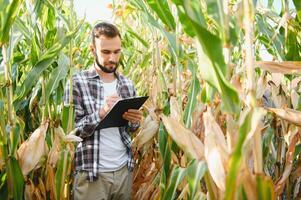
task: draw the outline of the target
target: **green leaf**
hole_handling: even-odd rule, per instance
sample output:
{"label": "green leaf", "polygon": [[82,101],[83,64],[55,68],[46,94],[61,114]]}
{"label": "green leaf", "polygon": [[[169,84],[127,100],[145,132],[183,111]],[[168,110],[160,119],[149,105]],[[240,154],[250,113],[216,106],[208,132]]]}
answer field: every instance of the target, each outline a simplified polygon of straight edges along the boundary
{"label": "green leaf", "polygon": [[269,155],[271,143],[274,137],[275,133],[274,134],[274,129],[270,127],[269,126],[263,135],[262,141],[262,145],[263,159],[265,161],[268,161],[266,160],[271,158],[270,157]]}
{"label": "green leaf", "polygon": [[192,69],[190,69],[193,75],[193,79],[192,79],[188,94],[188,102],[185,108],[184,115],[184,120],[186,127],[190,128],[192,123],[192,114],[195,108],[197,101],[197,96],[200,90],[200,83],[196,75],[197,75],[197,67],[193,62],[192,64],[190,60],[189,62],[189,66],[190,65]]}
{"label": "green leaf", "polygon": [[71,163],[71,159],[69,151],[65,150],[63,150],[60,152],[60,156],[58,161],[57,168],[55,175],[55,195],[56,199],[60,199],[63,194],[64,186],[68,168],[69,168]]}
{"label": "green leaf", "polygon": [[11,156],[10,156],[7,163],[8,183],[9,194],[12,194],[11,198],[18,200],[23,199],[24,181],[23,175],[20,167],[18,162],[15,157]]}
{"label": "green leaf", "polygon": [[66,36],[59,42],[54,44],[50,49],[48,49],[46,53],[40,57],[39,61],[36,64],[26,77],[24,81],[21,86],[17,87],[16,92],[16,94],[20,94],[19,95],[16,100],[20,100],[24,98],[32,88],[33,86],[40,77],[40,76],[55,60],[57,56],[60,52],[71,40],[74,36],[78,30],[81,24],[73,31]]}
{"label": "green leaf", "polygon": [[46,100],[47,102],[49,98],[52,93],[56,90],[59,85],[59,82],[64,79],[66,78],[68,71],[70,63],[69,59],[66,55],[62,53],[59,58],[58,61],[58,67],[55,68],[52,72],[46,86]]}
{"label": "green leaf", "polygon": [[299,0],[293,0],[293,2],[296,8],[297,12],[297,14],[299,22],[301,22],[301,1]]}
{"label": "green leaf", "polygon": [[25,22],[24,22],[19,18],[17,18],[14,23],[14,25],[17,29],[17,30],[21,32],[24,37],[25,37],[27,41],[30,41],[32,38],[32,33],[31,33],[29,28],[27,27]]}
{"label": "green leaf", "polygon": [[301,45],[299,41],[298,43],[298,34],[301,34],[296,32],[295,32],[289,29],[288,32],[287,38],[285,42],[286,42],[286,46],[287,52],[285,56],[285,59],[291,61],[300,61],[301,59]]}
{"label": "green leaf", "polygon": [[19,9],[20,6],[23,1],[24,0],[13,0],[7,8],[7,9],[2,11],[2,9],[1,10],[2,12],[0,14],[1,18],[0,23],[1,21],[0,27],[1,25],[0,33],[1,31],[0,40],[0,46],[1,46],[9,41],[9,37],[10,35],[9,33],[11,28],[18,13]]}
{"label": "green leaf", "polygon": [[139,41],[141,42],[141,44],[147,48],[149,48],[149,44],[137,34],[129,27],[127,27],[127,33],[128,33],[134,37]]}
{"label": "green leaf", "polygon": [[[225,111],[232,113],[238,113],[240,110],[240,101],[238,95],[236,91],[226,79],[222,72],[220,70],[209,58],[204,52],[201,46],[197,44],[198,50],[200,72],[203,78],[214,88],[221,94],[222,102],[223,108],[224,106]],[[210,97],[208,91],[206,91],[206,99],[207,101]]]}
{"label": "green leaf", "polygon": [[273,182],[270,177],[265,176],[261,175],[256,175],[256,183],[257,195],[257,199],[264,200],[272,200],[276,199],[275,194],[275,189],[273,183]]}
{"label": "green leaf", "polygon": [[165,194],[164,195],[162,199],[164,200],[168,200],[175,199],[176,195],[176,190],[179,184],[185,175],[186,174],[186,170],[184,168],[176,167],[175,167],[171,174],[171,178]]}
{"label": "green leaf", "polygon": [[203,28],[206,29],[207,27],[205,18],[200,6],[200,2],[197,0],[182,0],[182,5],[185,11],[189,21],[190,19],[192,22],[197,24]]}
{"label": "green leaf", "polygon": [[49,30],[53,30],[55,27],[56,20],[55,11],[53,8],[49,7],[47,7],[48,13],[47,11],[47,15],[46,24],[45,24],[47,29]]}
{"label": "green leaf", "polygon": [[197,160],[193,160],[188,166],[186,172],[187,170],[187,176],[186,174],[188,185],[189,183],[189,199],[195,199],[197,194],[197,191],[199,191],[200,181],[204,175],[207,170],[207,166],[205,162],[203,161],[198,162]]}
{"label": "green leaf", "polygon": [[69,116],[69,110],[72,108],[68,105],[69,106],[64,105],[63,108],[61,118],[62,126],[63,130],[67,133],[68,125],[69,117],[72,117],[73,119],[74,113],[74,108],[73,111],[73,116]]}
{"label": "green leaf", "polygon": [[168,142],[168,135],[164,128],[164,126],[162,122],[160,124],[159,131],[159,135],[158,133],[159,139],[158,138],[159,144],[159,146],[160,154],[162,158],[163,162],[163,168],[160,183],[160,194],[161,198],[162,198],[164,194],[167,187],[167,180],[169,176],[170,172],[171,162],[171,151]]}
{"label": "green leaf", "polygon": [[137,0],[133,0],[135,4],[135,6],[144,11],[143,13],[146,17],[149,23],[153,26],[160,30],[167,39],[172,49],[172,52],[174,56],[177,56],[177,52],[180,52],[180,47],[181,46],[177,47],[176,38],[175,34],[169,32],[161,26],[158,22],[149,12],[146,6],[143,1]]}
{"label": "green leaf", "polygon": [[196,7],[193,7],[190,1],[185,0],[181,2],[187,16],[187,20],[189,20],[192,26],[200,45],[198,45],[199,65],[202,77],[213,87],[216,88],[221,95],[223,104],[224,104],[225,111],[232,113],[238,113],[239,111],[240,100],[236,91],[226,79],[227,69],[222,51],[222,43],[221,39],[207,30],[203,22],[203,15],[200,9],[196,9]]}
{"label": "green leaf", "polygon": [[11,144],[10,155],[15,155],[17,148],[17,147],[19,143],[20,136],[21,130],[21,128],[19,124],[20,123],[16,123],[13,129],[13,132],[11,140]]}
{"label": "green leaf", "polygon": [[247,135],[251,129],[251,125],[252,117],[254,110],[249,110],[251,111],[247,111],[247,113],[245,117],[241,126],[240,126],[238,135],[239,135],[237,143],[234,149],[233,153],[230,158],[229,165],[229,170],[226,179],[226,185],[225,200],[229,200],[234,199],[235,194],[236,182],[237,175],[239,170],[242,159],[242,148]]}
{"label": "green leaf", "polygon": [[301,144],[297,144],[299,145],[296,145],[294,155],[294,159],[296,159],[298,155],[299,156],[301,153]]}
{"label": "green leaf", "polygon": [[40,48],[38,44],[38,40],[36,35],[34,33],[34,37],[30,40],[32,41],[31,46],[31,60],[30,60],[33,66],[34,65],[35,65],[39,59],[40,55]]}
{"label": "green leaf", "polygon": [[168,4],[166,0],[146,0],[146,1],[151,8],[157,15],[161,20],[161,21],[169,27],[169,29],[174,31],[176,26],[174,19],[170,10]]}

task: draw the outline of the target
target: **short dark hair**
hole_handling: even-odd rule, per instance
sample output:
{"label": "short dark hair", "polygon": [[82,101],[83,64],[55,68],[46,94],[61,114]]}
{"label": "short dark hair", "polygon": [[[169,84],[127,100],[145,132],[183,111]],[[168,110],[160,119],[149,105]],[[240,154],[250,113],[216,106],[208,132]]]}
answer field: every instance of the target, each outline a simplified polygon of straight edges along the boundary
{"label": "short dark hair", "polygon": [[109,38],[113,38],[117,36],[121,37],[120,33],[118,29],[115,25],[105,22],[101,22],[97,24],[96,24],[93,29],[92,32],[92,43],[94,46],[95,42],[95,38],[99,38],[102,35]]}

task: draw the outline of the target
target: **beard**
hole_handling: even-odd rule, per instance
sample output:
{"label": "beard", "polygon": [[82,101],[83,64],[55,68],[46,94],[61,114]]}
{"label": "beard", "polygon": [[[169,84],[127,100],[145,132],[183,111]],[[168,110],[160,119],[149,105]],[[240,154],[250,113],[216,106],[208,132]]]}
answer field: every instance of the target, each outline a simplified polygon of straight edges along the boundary
{"label": "beard", "polygon": [[95,60],[97,65],[103,72],[108,73],[113,73],[117,70],[118,66],[118,63],[117,62],[109,61],[109,64],[114,64],[114,65],[113,67],[109,67],[101,65],[98,59],[98,57],[96,53],[95,54]]}

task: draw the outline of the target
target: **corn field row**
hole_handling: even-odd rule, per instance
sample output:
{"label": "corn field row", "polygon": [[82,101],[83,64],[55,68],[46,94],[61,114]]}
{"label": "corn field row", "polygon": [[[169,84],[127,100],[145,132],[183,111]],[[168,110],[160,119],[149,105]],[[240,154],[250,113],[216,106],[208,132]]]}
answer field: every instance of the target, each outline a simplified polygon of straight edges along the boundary
{"label": "corn field row", "polygon": [[[160,199],[164,200],[179,199],[301,199],[301,61],[301,0],[281,0],[281,11],[277,12],[274,5],[277,0],[115,0],[108,7],[114,12],[114,21],[121,30],[123,43],[121,72],[133,80],[140,95],[151,96],[143,108],[144,118],[141,129],[133,135],[132,149],[136,160],[134,174],[133,199]],[[77,143],[82,139],[74,134],[74,109],[70,101],[70,107],[63,105],[62,98],[66,83],[74,73],[90,66],[94,62],[89,48],[92,25],[77,17],[72,0],[0,0],[0,143],[0,199],[72,199],[73,163],[74,153]],[[272,56],[272,61],[265,61],[264,53]]]}

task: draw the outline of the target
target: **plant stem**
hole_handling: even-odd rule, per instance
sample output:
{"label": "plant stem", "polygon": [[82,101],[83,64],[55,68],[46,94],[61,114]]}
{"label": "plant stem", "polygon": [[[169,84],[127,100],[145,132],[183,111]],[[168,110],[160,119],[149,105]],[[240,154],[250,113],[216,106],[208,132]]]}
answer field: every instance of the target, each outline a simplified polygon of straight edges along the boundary
{"label": "plant stem", "polygon": [[13,126],[14,122],[13,117],[13,109],[12,104],[13,94],[12,81],[10,75],[11,73],[10,68],[7,62],[7,54],[6,49],[7,49],[5,44],[3,44],[2,49],[3,60],[5,71],[5,77],[7,88],[7,99],[8,117],[8,122],[10,126]]}
{"label": "plant stem", "polygon": [[254,55],[253,34],[253,28],[254,18],[253,9],[253,5],[252,1],[248,0],[243,0],[244,15],[244,19],[245,39],[245,55],[246,53],[245,60],[245,64],[247,79],[247,84],[246,86],[247,90],[248,102],[250,107],[255,107],[256,103],[254,91],[255,86],[254,69]]}
{"label": "plant stem", "polygon": [[[73,40],[70,41],[69,51],[70,67],[69,65],[70,70],[69,77],[70,82],[69,95],[69,111],[68,116],[69,116],[68,120],[67,129],[67,133],[71,132],[71,131],[73,128],[73,118],[74,120],[73,113],[74,106],[73,103],[73,84],[72,79],[73,73],[72,69],[73,65],[73,57],[72,52],[73,44],[72,42]],[[72,20],[73,14],[73,0],[70,0],[70,16],[69,21],[71,30],[73,30],[73,24]]]}
{"label": "plant stem", "polygon": [[46,85],[44,75],[40,78],[42,79],[42,123],[45,122],[46,118]]}
{"label": "plant stem", "polygon": [[[255,80],[255,73],[254,64],[255,66],[254,45],[253,43],[254,39],[254,29],[253,24],[254,26],[254,20],[253,1],[251,0],[243,0],[244,16],[245,39],[245,52],[246,54],[245,63],[247,79],[247,96],[249,107],[254,108],[256,107]],[[263,171],[262,146],[261,148],[262,141],[261,143],[261,136],[260,132],[256,131],[254,137],[253,136],[254,146],[255,146],[253,150],[254,158],[254,167],[255,173],[262,173]]]}

